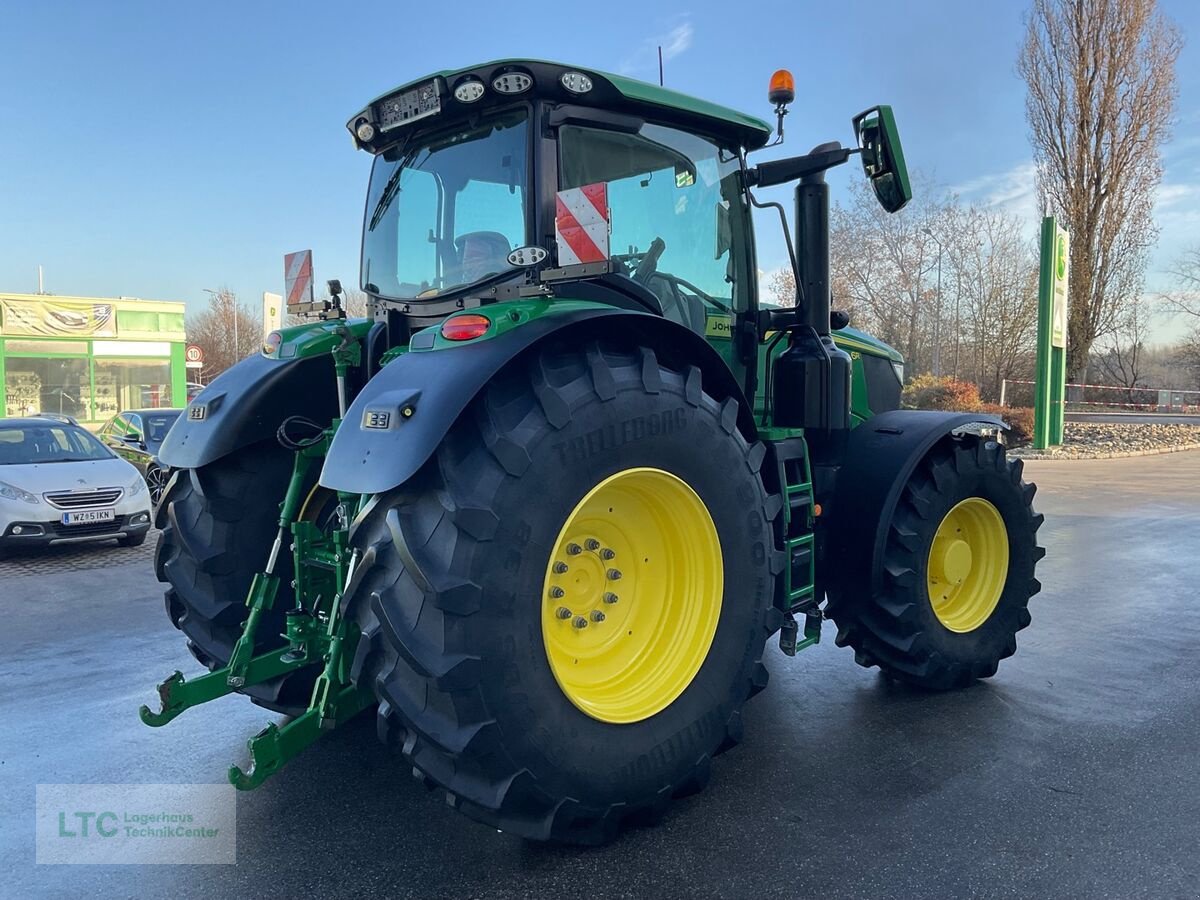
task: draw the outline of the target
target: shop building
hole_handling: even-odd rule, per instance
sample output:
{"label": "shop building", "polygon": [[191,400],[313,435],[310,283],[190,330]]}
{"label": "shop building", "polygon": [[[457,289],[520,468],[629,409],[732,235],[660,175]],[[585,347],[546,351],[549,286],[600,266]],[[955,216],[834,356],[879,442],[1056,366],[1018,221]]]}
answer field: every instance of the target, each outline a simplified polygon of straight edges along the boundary
{"label": "shop building", "polygon": [[63,413],[88,423],[100,423],[123,409],[183,406],[186,402],[184,307],[182,302],[11,294],[0,293],[0,389],[6,417],[41,412]]}

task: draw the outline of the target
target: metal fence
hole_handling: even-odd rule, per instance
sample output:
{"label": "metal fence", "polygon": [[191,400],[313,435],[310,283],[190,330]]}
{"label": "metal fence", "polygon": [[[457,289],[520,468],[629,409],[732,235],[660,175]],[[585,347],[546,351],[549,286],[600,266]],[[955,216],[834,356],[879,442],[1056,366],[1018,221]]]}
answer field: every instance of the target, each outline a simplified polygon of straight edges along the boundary
{"label": "metal fence", "polygon": [[[1075,384],[1067,383],[1065,401],[1067,409],[1075,411],[1121,409],[1182,414],[1200,414],[1200,391],[1150,387],[1127,387],[1107,385]],[[1035,381],[1004,379],[1001,385],[1000,406],[1032,406]]]}

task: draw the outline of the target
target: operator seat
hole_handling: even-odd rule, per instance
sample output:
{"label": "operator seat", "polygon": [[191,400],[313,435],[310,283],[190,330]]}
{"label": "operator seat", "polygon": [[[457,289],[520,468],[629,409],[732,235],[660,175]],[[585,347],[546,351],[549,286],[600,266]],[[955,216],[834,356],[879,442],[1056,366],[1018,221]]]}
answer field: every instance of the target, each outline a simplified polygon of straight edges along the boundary
{"label": "operator seat", "polygon": [[510,267],[507,258],[512,248],[507,238],[501,233],[494,231],[476,231],[466,233],[455,239],[454,243],[458,258],[461,283],[473,282],[489,275],[501,273]]}
{"label": "operator seat", "polygon": [[706,328],[706,315],[703,302],[699,298],[684,293],[670,280],[655,274],[647,279],[646,285],[659,299],[665,318],[682,325],[703,336]]}

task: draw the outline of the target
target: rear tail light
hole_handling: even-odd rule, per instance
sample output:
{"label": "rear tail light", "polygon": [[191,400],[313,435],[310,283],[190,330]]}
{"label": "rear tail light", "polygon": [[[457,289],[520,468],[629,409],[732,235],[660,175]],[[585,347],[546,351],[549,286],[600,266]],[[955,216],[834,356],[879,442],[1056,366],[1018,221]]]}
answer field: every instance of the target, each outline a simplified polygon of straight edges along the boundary
{"label": "rear tail light", "polygon": [[449,341],[463,341],[475,339],[483,335],[491,325],[490,321],[486,316],[475,314],[468,314],[455,316],[446,320],[441,327],[441,335]]}

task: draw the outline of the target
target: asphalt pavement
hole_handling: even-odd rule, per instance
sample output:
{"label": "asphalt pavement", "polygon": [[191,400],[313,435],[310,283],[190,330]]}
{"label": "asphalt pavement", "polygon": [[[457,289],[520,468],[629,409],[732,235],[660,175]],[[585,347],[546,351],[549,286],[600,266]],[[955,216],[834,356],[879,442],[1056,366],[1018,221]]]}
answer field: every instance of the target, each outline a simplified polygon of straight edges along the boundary
{"label": "asphalt pavement", "polygon": [[770,650],[771,685],[747,707],[745,742],[716,761],[708,790],[676,804],[661,825],[628,830],[610,846],[590,850],[536,845],[473,824],[424,791],[403,764],[377,744],[369,720],[332,733],[256,791],[238,796],[237,865],[35,866],[33,796],[36,783],[220,783],[229,762],[245,760],[245,740],[272,717],[238,696],[190,711],[161,730],[139,724],[137,706],[154,699],[153,685],[175,669],[198,670],[166,617],[151,567],[152,549],[71,548],[0,565],[0,896],[209,897],[235,896],[604,897],[1200,897],[1200,666],[1196,665],[1200,633],[1200,451],[1140,459],[1030,462],[1026,471],[1041,484],[1036,505],[1048,518],[1040,536],[1049,552],[1038,572],[1046,588],[1032,603],[1033,623],[996,678],[953,694],[926,694],[889,683],[828,641],[791,659]]}

